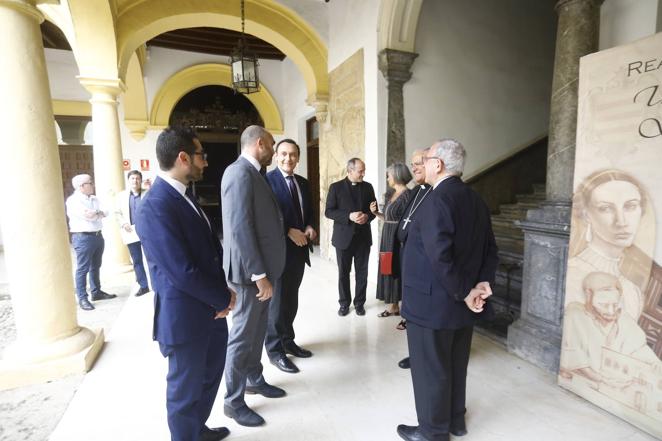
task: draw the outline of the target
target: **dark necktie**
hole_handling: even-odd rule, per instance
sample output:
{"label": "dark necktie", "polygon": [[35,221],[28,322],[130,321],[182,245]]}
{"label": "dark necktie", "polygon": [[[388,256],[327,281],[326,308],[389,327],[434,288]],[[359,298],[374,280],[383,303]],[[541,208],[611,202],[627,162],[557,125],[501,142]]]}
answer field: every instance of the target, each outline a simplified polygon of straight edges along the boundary
{"label": "dark necktie", "polygon": [[206,220],[202,213],[202,209],[198,203],[197,199],[193,193],[192,188],[188,187],[185,193],[188,198],[193,204],[200,217],[206,222]]}
{"label": "dark necktie", "polygon": [[286,179],[288,183],[288,187],[293,201],[293,206],[294,206],[297,223],[297,227],[302,231],[304,226],[303,224],[302,211],[296,186],[294,182],[294,176],[287,176]]}
{"label": "dark necktie", "polygon": [[266,173],[267,175],[266,167],[261,167],[259,171],[259,172],[264,179],[266,180]]}

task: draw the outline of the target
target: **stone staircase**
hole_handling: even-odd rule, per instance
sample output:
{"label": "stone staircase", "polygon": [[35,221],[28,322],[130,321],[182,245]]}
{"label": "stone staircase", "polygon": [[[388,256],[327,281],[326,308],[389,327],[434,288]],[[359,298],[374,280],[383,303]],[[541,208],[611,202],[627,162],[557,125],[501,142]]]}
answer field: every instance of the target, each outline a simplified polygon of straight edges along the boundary
{"label": "stone staircase", "polygon": [[507,334],[507,327],[519,317],[521,305],[522,273],[522,268],[524,249],[524,235],[521,229],[514,223],[525,219],[528,210],[537,208],[545,199],[545,184],[533,184],[533,193],[516,195],[516,202],[512,204],[504,204],[499,206],[499,214],[492,214],[492,225],[499,251],[499,265],[497,269],[495,286],[493,290],[492,302],[497,314],[495,321],[485,325],[498,337],[505,338]]}

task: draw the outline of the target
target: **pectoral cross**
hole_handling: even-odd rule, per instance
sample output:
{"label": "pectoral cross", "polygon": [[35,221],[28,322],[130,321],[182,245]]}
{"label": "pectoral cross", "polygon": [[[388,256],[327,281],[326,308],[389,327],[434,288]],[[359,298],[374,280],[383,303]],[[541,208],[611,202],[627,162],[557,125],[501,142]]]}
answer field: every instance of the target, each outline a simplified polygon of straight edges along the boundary
{"label": "pectoral cross", "polygon": [[405,230],[408,224],[408,223],[412,221],[409,216],[403,220],[404,225],[403,226],[403,230]]}

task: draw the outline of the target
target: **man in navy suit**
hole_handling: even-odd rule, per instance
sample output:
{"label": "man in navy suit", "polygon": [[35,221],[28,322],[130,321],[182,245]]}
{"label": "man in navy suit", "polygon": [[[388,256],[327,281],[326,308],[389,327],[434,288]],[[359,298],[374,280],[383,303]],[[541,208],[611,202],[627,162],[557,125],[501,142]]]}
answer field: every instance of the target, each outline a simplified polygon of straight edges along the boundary
{"label": "man in navy suit", "polygon": [[424,158],[426,181],[433,189],[418,208],[415,218],[401,224],[408,232],[402,253],[403,293],[402,316],[406,318],[411,370],[419,426],[398,425],[397,432],[403,439],[414,441],[448,441],[449,433],[460,437],[467,433],[464,417],[465,412],[466,378],[473,327],[476,320],[492,314],[491,304],[485,301],[492,293],[490,285],[494,280],[498,257],[488,208],[481,198],[460,179],[464,167],[466,152],[460,143],[451,139],[444,139],[432,145]]}
{"label": "man in navy suit", "polygon": [[310,267],[309,245],[318,235],[312,226],[313,218],[309,181],[294,172],[300,158],[300,148],[293,139],[283,139],[276,146],[275,153],[277,168],[267,173],[267,179],[278,201],[279,206],[283,214],[285,232],[287,236],[285,268],[281,277],[276,282],[274,295],[271,300],[265,345],[271,363],[284,372],[293,373],[299,372],[299,368],[285,355],[288,353],[296,357],[307,358],[312,356],[312,352],[298,346],[294,341],[295,335],[293,324],[298,308],[298,293],[306,264]]}
{"label": "man in navy suit", "polygon": [[228,288],[222,266],[222,250],[215,232],[192,194],[186,190],[189,183],[200,180],[207,163],[201,144],[192,130],[168,128],[159,135],[156,147],[157,160],[163,173],[157,178],[139,206],[136,222],[136,230],[144,248],[155,294],[154,337],[159,343],[161,352],[169,361],[167,380],[166,405],[172,441],[218,441],[230,434],[226,427],[211,429],[205,425],[215,400],[223,372],[228,334],[226,317],[233,306],[236,296]]}
{"label": "man in navy suit", "polygon": [[349,277],[352,263],[354,261],[356,281],[354,303],[356,315],[365,316],[364,306],[366,299],[369,254],[372,243],[370,224],[375,217],[370,210],[370,204],[376,200],[373,187],[370,183],[363,181],[365,173],[365,163],[358,158],[351,158],[347,164],[347,177],[342,180],[335,182],[329,187],[326,204],[325,216],[334,221],[332,237],[332,244],[336,249],[336,253],[339,275],[339,316],[346,316],[349,312],[349,307],[352,301],[351,297]]}

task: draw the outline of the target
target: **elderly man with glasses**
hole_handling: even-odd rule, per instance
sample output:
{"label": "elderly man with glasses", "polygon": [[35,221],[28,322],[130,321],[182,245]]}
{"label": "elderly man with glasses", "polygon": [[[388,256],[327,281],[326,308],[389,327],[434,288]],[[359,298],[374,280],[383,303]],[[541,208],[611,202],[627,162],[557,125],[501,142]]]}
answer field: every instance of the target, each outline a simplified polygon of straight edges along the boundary
{"label": "elderly man with glasses", "polygon": [[115,299],[116,295],[103,292],[100,286],[100,270],[105,243],[101,232],[102,226],[102,219],[108,215],[107,211],[103,210],[98,199],[94,194],[94,186],[91,176],[87,174],[81,174],[72,177],[72,184],[75,191],[66,201],[66,210],[69,221],[72,244],[76,254],[75,288],[80,308],[84,310],[91,310],[95,309],[94,305],[89,301],[86,289],[86,279],[89,273],[89,281],[92,301]]}
{"label": "elderly man with glasses", "polygon": [[403,292],[402,315],[406,320],[411,372],[419,426],[398,425],[397,432],[402,439],[413,441],[449,441],[449,434],[460,436],[467,434],[465,422],[466,377],[474,322],[492,313],[491,305],[486,301],[492,292],[490,286],[494,281],[497,262],[497,249],[491,226],[489,209],[482,199],[460,179],[464,168],[466,154],[463,146],[454,139],[443,139],[433,144],[428,150],[424,159],[425,181],[433,188],[401,228],[407,232],[402,253],[402,274]]}

